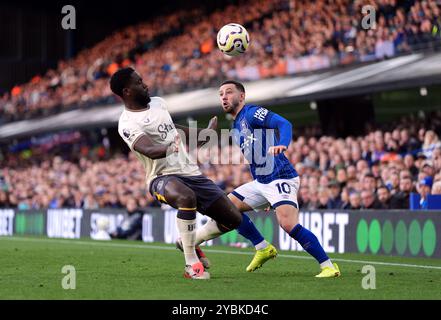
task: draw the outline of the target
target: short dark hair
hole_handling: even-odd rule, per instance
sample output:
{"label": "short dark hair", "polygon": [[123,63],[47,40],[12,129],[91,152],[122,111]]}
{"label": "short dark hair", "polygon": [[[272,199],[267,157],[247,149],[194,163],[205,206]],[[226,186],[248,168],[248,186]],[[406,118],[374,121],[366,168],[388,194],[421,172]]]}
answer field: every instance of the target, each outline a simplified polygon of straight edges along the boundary
{"label": "short dark hair", "polygon": [[110,87],[112,92],[117,95],[121,97],[123,97],[123,90],[127,85],[133,72],[135,71],[133,68],[129,67],[118,70],[112,76],[110,80]]}
{"label": "short dark hair", "polygon": [[221,83],[223,84],[219,85],[222,86],[228,84],[234,84],[237,89],[242,92],[245,93],[245,89],[242,83],[239,82],[234,80],[227,80]]}
{"label": "short dark hair", "polygon": [[366,177],[375,179],[375,176],[371,173],[367,173],[367,175],[366,173],[364,177],[366,178]]}

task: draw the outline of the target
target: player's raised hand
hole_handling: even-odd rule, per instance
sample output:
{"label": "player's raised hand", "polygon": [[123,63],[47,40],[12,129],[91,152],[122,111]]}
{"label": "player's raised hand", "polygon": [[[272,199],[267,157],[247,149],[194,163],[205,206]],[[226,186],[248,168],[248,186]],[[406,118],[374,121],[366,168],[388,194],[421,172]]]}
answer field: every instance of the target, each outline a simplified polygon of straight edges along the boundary
{"label": "player's raised hand", "polygon": [[207,128],[210,129],[216,130],[217,128],[217,124],[218,124],[217,120],[217,116],[215,116],[210,119],[210,120]]}
{"label": "player's raised hand", "polygon": [[272,146],[268,149],[268,153],[275,156],[281,153],[282,153],[287,150],[287,147],[283,145],[278,145],[280,146]]}

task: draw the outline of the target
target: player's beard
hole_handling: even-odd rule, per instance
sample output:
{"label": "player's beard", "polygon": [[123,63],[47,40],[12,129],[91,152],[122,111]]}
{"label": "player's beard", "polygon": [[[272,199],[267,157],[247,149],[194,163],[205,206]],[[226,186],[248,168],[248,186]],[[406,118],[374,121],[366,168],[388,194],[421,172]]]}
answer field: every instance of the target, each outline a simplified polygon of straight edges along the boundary
{"label": "player's beard", "polygon": [[239,100],[240,99],[232,99],[234,100],[230,103],[226,109],[225,108],[226,113],[236,113],[237,108],[238,108],[240,103]]}
{"label": "player's beard", "polygon": [[136,102],[142,106],[147,106],[151,99],[148,93],[146,93],[142,95],[137,95],[136,100]]}

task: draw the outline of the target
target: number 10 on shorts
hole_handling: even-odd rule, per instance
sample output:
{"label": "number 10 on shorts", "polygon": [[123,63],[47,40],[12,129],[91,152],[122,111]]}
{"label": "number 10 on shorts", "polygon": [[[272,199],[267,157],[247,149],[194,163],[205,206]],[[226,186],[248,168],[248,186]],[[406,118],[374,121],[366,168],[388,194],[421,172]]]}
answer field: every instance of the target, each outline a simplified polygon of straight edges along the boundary
{"label": "number 10 on shorts", "polygon": [[286,194],[290,194],[291,192],[291,187],[288,183],[284,182],[282,183],[277,183],[276,186],[278,189],[279,194],[285,193]]}

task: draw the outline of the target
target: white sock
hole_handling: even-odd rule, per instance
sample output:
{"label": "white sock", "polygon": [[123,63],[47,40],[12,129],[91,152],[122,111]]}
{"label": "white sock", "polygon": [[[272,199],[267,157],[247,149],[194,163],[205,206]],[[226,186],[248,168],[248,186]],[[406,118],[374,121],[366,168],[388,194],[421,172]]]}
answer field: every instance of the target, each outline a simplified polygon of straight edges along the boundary
{"label": "white sock", "polygon": [[215,220],[211,219],[208,222],[196,231],[195,245],[200,245],[202,242],[210,240],[219,236],[223,234],[225,232],[220,231],[217,224]]}
{"label": "white sock", "polygon": [[182,242],[182,244],[186,265],[192,265],[199,262],[195,249],[196,229],[196,219],[188,220],[176,218],[177,226]]}
{"label": "white sock", "polygon": [[256,246],[255,244],[255,249],[258,250],[264,249],[268,246],[268,242],[267,244],[266,240],[263,240],[263,241],[259,243]]}
{"label": "white sock", "polygon": [[334,266],[331,261],[330,259],[329,259],[325,261],[321,263],[320,262],[320,266],[323,270],[324,267],[326,267],[334,268]]}

